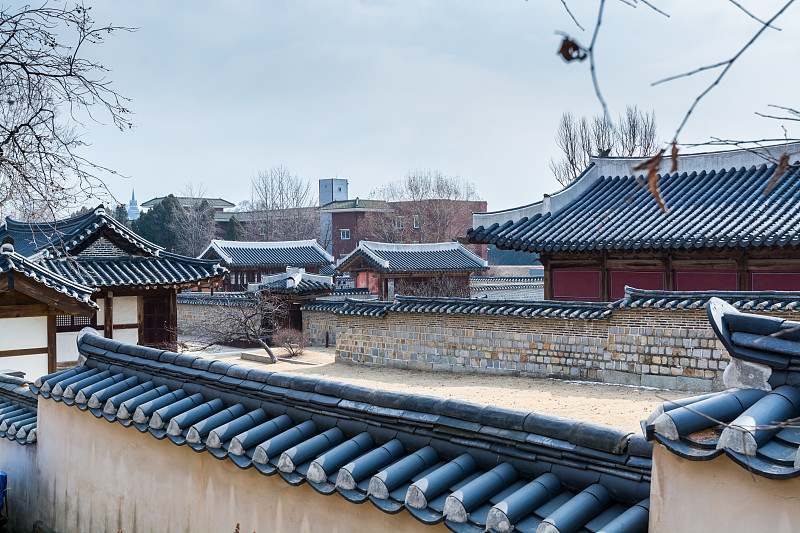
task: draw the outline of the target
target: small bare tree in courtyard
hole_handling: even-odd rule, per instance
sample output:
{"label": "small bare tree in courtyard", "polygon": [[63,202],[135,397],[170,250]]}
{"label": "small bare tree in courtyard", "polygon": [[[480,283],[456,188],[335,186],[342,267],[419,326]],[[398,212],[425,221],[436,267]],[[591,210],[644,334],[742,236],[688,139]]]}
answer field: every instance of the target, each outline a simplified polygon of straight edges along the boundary
{"label": "small bare tree in courtyard", "polygon": [[243,342],[260,345],[268,354],[272,363],[277,362],[277,358],[267,343],[266,338],[273,334],[284,320],[288,312],[288,306],[286,301],[269,293],[249,293],[244,297],[232,299],[224,304],[215,306],[212,316],[204,323],[202,330],[195,332],[198,341],[206,346],[227,344]]}

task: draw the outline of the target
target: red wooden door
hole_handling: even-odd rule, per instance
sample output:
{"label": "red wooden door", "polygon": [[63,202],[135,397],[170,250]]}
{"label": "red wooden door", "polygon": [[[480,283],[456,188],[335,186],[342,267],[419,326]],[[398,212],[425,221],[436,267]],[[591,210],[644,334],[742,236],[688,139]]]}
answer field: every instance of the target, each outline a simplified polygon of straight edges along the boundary
{"label": "red wooden door", "polygon": [[157,297],[145,297],[143,300],[143,333],[142,344],[154,347],[165,347],[169,344],[170,338],[169,325],[170,327],[169,304],[169,299],[165,296]]}

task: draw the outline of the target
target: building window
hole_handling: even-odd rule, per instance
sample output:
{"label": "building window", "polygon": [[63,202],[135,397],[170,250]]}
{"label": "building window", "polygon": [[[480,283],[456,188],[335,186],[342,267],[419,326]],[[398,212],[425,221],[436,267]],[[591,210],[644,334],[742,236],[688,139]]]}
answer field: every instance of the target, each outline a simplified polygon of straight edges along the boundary
{"label": "building window", "polygon": [[343,240],[349,240],[350,238],[350,229],[340,229],[340,239]]}
{"label": "building window", "polygon": [[418,229],[420,228],[420,219],[419,215],[413,215],[413,228]]}
{"label": "building window", "polygon": [[79,331],[83,328],[89,326],[97,327],[96,314],[90,317],[86,316],[60,315],[56,315],[56,332],[66,332]]}
{"label": "building window", "polygon": [[404,229],[404,218],[406,217],[401,216],[397,216],[395,219],[395,228],[398,229]]}

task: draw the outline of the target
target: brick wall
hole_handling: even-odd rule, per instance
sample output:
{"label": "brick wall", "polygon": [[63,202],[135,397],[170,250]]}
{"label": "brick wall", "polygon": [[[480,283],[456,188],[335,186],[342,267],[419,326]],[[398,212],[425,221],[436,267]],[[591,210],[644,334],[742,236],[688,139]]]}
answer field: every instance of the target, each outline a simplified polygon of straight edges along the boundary
{"label": "brick wall", "polygon": [[711,330],[704,310],[666,311],[643,309],[616,309],[608,320],[523,319],[489,316],[438,315],[391,313],[383,318],[339,316],[323,312],[304,312],[304,327],[312,343],[324,342],[324,331],[335,333],[337,361],[422,370],[510,374],[537,377],[551,377],[692,391],[722,390],[722,375],[729,357]]}

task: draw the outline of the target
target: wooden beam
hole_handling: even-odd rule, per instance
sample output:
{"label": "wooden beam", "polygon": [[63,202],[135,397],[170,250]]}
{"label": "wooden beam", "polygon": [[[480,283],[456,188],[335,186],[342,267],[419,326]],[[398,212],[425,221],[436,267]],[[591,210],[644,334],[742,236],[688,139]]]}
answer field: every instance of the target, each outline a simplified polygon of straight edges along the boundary
{"label": "wooden beam", "polygon": [[48,347],[42,347],[40,348],[12,349],[13,350],[0,350],[0,357],[6,357],[19,356],[40,354],[44,354],[48,353]]}
{"label": "wooden beam", "polygon": [[48,314],[48,306],[43,304],[31,304],[27,305],[0,306],[0,319],[7,318],[33,317],[34,316],[44,316]]}
{"label": "wooden beam", "polygon": [[91,315],[94,311],[91,307],[71,297],[42,285],[29,279],[24,276],[16,276],[14,280],[14,290],[31,297],[66,314],[82,315],[86,316]]}
{"label": "wooden beam", "polygon": [[47,317],[47,341],[48,345],[47,349],[48,375],[57,371],[57,346],[56,323],[56,318],[55,314],[49,314]]}
{"label": "wooden beam", "polygon": [[113,338],[113,291],[108,291],[105,296],[104,315],[104,338]]}

